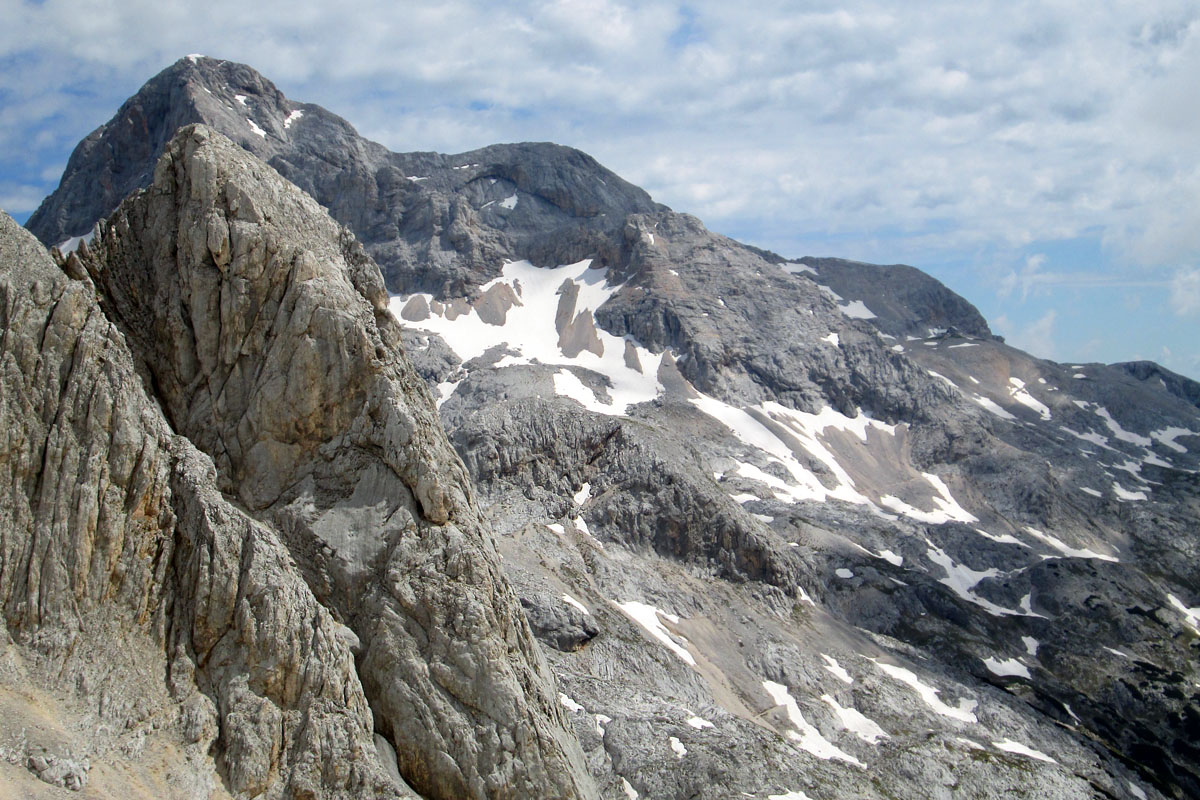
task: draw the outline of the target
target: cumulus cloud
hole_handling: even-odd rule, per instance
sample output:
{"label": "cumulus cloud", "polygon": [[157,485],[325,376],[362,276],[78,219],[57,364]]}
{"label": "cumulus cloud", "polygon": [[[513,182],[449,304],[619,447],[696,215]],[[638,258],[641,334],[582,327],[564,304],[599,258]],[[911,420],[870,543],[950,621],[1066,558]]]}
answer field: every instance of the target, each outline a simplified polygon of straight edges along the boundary
{"label": "cumulus cloud", "polygon": [[1007,343],[1039,357],[1051,359],[1059,357],[1059,350],[1055,336],[1055,328],[1058,312],[1052,308],[1032,322],[1023,324],[1011,322],[1007,315],[1001,315],[993,321],[995,327],[1005,338]]}
{"label": "cumulus cloud", "polygon": [[1200,314],[1200,269],[1194,268],[1184,268],[1178,270],[1172,278],[1170,286],[1170,304],[1175,313],[1184,316]]}

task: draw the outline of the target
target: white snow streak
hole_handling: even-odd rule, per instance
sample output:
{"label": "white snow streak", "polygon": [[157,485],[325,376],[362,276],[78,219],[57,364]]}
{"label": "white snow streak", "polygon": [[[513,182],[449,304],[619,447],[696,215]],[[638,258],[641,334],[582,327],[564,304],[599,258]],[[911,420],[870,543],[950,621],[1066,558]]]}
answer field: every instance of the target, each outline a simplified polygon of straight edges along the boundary
{"label": "white snow streak", "polygon": [[1025,745],[1007,738],[1001,741],[992,742],[993,746],[1001,750],[1049,763],[1057,764],[1058,762],[1051,757],[1039,751],[1033,749]]}
{"label": "white snow streak", "polygon": [[868,743],[874,745],[878,744],[879,739],[888,738],[888,734],[874,721],[864,715],[853,707],[843,707],[831,695],[825,694],[820,698],[832,707],[843,727],[853,733],[859,738]]}
{"label": "white snow streak", "polygon": [[672,750],[678,759],[682,759],[688,752],[686,748],[677,737],[671,736],[669,739],[669,743]]}
{"label": "white snow streak", "polygon": [[[664,645],[686,663],[692,666],[696,666],[696,661],[690,652],[675,641],[672,635],[661,622],[659,616],[673,623],[679,623],[679,616],[663,612],[650,605],[635,601],[623,603],[615,603],[627,616],[639,625],[655,639]],[[687,640],[679,637],[680,641],[686,644]]]}
{"label": "white snow streak", "polygon": [[974,700],[961,699],[957,707],[951,707],[940,700],[938,696],[939,690],[923,682],[910,670],[870,659],[883,671],[891,677],[911,687],[929,707],[938,713],[968,723],[976,723],[977,719],[973,712],[978,703]]}
{"label": "white snow streak", "polygon": [[1051,420],[1051,414],[1050,409],[1031,395],[1025,387],[1024,382],[1015,377],[1010,377],[1009,381],[1011,386],[1009,390],[1011,396],[1015,400],[1040,414],[1043,420]]}
{"label": "white snow streak", "polygon": [[846,305],[839,306],[839,310],[848,317],[856,319],[871,319],[877,316],[860,300],[849,301]]}
{"label": "white snow streak", "polygon": [[1113,562],[1117,562],[1120,560],[1113,556],[1099,553],[1085,548],[1072,548],[1057,538],[1026,525],[1024,530],[1028,533],[1043,541],[1066,556],[1076,558],[1087,558]]}
{"label": "white snow streak", "polygon": [[563,593],[560,598],[569,605],[573,606],[586,615],[591,615],[591,613],[584,605],[567,593]]}
{"label": "white snow streak", "polygon": [[853,679],[847,671],[839,663],[836,659],[826,654],[822,654],[822,657],[826,662],[825,668],[834,675],[841,681],[847,684],[853,684]]}
{"label": "white snow streak", "polygon": [[770,681],[763,681],[762,685],[777,706],[783,706],[791,723],[797,730],[787,732],[788,737],[797,743],[800,748],[824,760],[837,759],[845,761],[865,769],[865,765],[855,757],[846,753],[824,738],[817,729],[805,720],[796,702],[785,685]]}
{"label": "white snow streak", "polygon": [[1008,659],[1001,661],[993,657],[982,660],[988,670],[994,674],[1002,677],[1017,676],[1030,679],[1031,677],[1028,667],[1016,659]]}
{"label": "white snow streak", "polygon": [[1168,599],[1172,606],[1182,613],[1185,616],[1186,622],[1196,633],[1200,634],[1200,607],[1189,608],[1173,594],[1168,594]]}

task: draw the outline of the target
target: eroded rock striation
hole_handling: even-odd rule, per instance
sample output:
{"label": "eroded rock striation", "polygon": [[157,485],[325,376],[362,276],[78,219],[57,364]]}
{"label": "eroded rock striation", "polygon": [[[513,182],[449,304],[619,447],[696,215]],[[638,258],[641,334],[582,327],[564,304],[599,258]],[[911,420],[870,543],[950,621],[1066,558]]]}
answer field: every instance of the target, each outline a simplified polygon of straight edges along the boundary
{"label": "eroded rock striation", "polygon": [[[78,617],[117,597],[167,660],[172,692],[199,685],[214,722],[189,722],[189,729],[220,731],[216,765],[232,791],[247,796],[355,796],[408,790],[386,778],[372,735],[381,734],[404,780],[426,797],[591,797],[593,790],[544,663],[505,577],[460,462],[444,437],[427,390],[405,359],[378,271],[353,239],[309,198],[261,162],[209,129],[190,126],[168,144],[150,185],[117,208],[92,244],[63,261],[72,281],[40,252],[41,274],[24,289],[58,326],[31,318],[27,337],[5,334],[15,348],[10,371],[43,397],[5,411],[13,422],[57,421],[49,431],[19,430],[13,444],[46,442],[44,450],[9,459],[25,536],[4,557],[7,623],[16,636],[87,630]],[[110,387],[90,385],[115,360],[121,370]],[[23,298],[10,301],[10,312],[30,316]],[[12,406],[27,393],[6,392]],[[40,249],[26,239],[22,255]]]}

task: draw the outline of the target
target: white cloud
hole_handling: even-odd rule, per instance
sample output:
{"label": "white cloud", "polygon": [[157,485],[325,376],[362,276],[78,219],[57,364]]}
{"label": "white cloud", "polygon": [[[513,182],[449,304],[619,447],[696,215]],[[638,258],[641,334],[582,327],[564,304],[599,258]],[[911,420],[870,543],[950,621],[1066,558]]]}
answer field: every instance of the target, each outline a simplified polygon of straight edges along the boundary
{"label": "white cloud", "polygon": [[1054,359],[1058,357],[1058,349],[1055,337],[1055,327],[1057,312],[1052,308],[1034,322],[1022,325],[1014,323],[1005,315],[1000,315],[993,320],[993,327],[1005,338],[1007,343],[1041,358]]}
{"label": "white cloud", "polygon": [[818,0],[798,8],[785,0],[762,0],[752,9],[714,0],[679,5],[658,0],[524,0],[502,5],[470,0],[361,1],[340,6],[273,0],[253,4],[215,0],[198,16],[193,5],[170,0],[1,0],[5,22],[0,34],[0,181],[50,190],[55,181],[42,174],[156,71],[185,53],[202,52],[251,64],[296,99],[320,103],[349,119],[360,131],[394,149],[459,151],[500,141],[551,140],[578,146],[670,206],[701,216],[711,227],[794,257],[812,252],[889,262],[1019,264],[1042,243],[1088,236],[1104,240],[1109,263],[1052,270],[1049,263],[1025,264],[990,285],[1022,299],[1060,287],[1128,281],[1164,282],[1175,265],[1197,263],[1200,252],[1200,104],[1195,103],[1195,76],[1200,73],[1200,2],[1183,0],[1139,4],[959,2],[934,0],[919,7],[877,0]]}
{"label": "white cloud", "polygon": [[1174,312],[1180,315],[1191,315],[1200,313],[1200,269],[1194,268],[1185,268],[1177,270],[1172,279],[1170,286],[1170,303]]}

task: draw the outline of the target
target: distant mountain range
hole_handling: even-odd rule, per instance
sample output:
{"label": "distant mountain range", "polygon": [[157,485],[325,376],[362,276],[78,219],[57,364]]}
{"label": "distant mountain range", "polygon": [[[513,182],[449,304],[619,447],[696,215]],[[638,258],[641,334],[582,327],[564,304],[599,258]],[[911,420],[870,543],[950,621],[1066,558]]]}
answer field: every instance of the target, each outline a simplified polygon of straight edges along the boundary
{"label": "distant mountain range", "polygon": [[0,737],[0,784],[26,796],[85,785],[102,796],[544,798],[1185,798],[1200,792],[1200,384],[1153,364],[1053,364],[1005,345],[971,304],[914,267],[776,255],[710,232],[696,218],[670,210],[579,151],[553,144],[500,144],[463,154],[391,153],[319,106],[291,101],[250,67],[191,55],[158,74],[77,147],[55,192],[22,231],[9,219],[0,227],[4,439],[0,599],[6,631],[0,697],[12,722]]}

